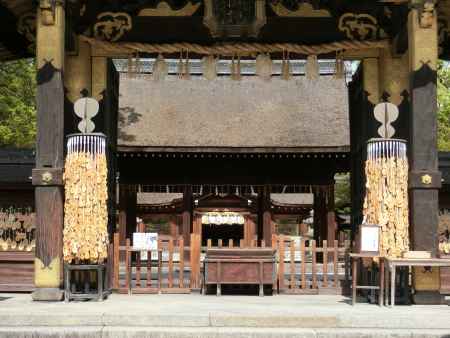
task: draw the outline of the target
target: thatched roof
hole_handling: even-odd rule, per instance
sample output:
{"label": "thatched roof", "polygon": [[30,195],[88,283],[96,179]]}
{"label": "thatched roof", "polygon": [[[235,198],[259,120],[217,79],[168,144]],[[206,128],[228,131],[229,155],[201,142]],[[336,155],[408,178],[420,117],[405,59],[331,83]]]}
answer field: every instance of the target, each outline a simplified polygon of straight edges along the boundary
{"label": "thatched roof", "polygon": [[348,151],[349,145],[349,129],[347,89],[344,79],[336,80],[329,76],[312,81],[302,76],[287,81],[276,78],[269,81],[265,81],[255,76],[244,76],[241,81],[233,81],[227,76],[208,81],[202,77],[194,77],[190,80],[181,80],[174,75],[159,82],[153,81],[150,75],[141,75],[131,79],[123,74],[121,80],[119,110],[119,145],[123,151],[127,147],[147,147],[162,148],[169,147],[200,148],[286,148],[295,151],[301,150]]}
{"label": "thatched roof", "polygon": [[169,205],[181,200],[183,198],[183,194],[181,193],[137,193],[137,205],[156,205],[160,206],[163,205]]}
{"label": "thatched roof", "polygon": [[272,204],[279,206],[298,206],[302,205],[305,206],[309,206],[314,204],[314,198],[313,194],[299,193],[284,193],[286,194],[278,193],[271,193],[270,196]]}

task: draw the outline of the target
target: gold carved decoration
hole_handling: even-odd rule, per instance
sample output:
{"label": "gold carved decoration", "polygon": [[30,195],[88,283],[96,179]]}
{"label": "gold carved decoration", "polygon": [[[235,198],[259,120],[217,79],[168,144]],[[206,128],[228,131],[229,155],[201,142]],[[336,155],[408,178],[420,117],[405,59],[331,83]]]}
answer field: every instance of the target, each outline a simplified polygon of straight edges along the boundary
{"label": "gold carved decoration", "polygon": [[144,8],[139,12],[138,16],[157,17],[166,17],[173,16],[177,17],[182,16],[191,16],[198,10],[201,5],[201,2],[197,3],[198,4],[193,4],[189,1],[184,7],[178,10],[173,10],[170,6],[166,1],[162,1],[154,8]]}
{"label": "gold carved decoration", "polygon": [[368,14],[345,13],[340,17],[339,22],[339,30],[345,33],[347,37],[352,40],[366,40],[375,39],[377,36],[378,26],[377,19],[372,16]]}
{"label": "gold carved decoration", "polygon": [[421,28],[430,28],[433,24],[433,22],[435,14],[435,5],[433,1],[425,1],[420,9],[419,24]]}
{"label": "gold carved decoration", "polygon": [[299,4],[299,8],[295,11],[292,11],[287,8],[280,2],[276,3],[277,4],[271,3],[270,6],[277,16],[284,17],[308,17],[321,18],[319,17],[328,18],[332,16],[329,11],[324,9],[322,10],[315,10],[313,6],[309,3],[304,2],[304,3]]}
{"label": "gold carved decoration", "polygon": [[30,43],[28,47],[29,52],[34,52],[35,48],[36,38],[36,13],[34,12],[29,12],[24,14],[19,18],[17,26],[17,31],[27,39]]}
{"label": "gold carved decoration", "polygon": [[426,185],[430,185],[432,182],[432,177],[430,175],[426,174],[422,176],[421,177],[421,182]]}
{"label": "gold carved decoration", "polygon": [[56,16],[55,12],[56,10],[56,6],[63,6],[64,4],[64,0],[40,0],[39,4],[41,20],[42,24],[48,26],[54,25],[56,21]]}
{"label": "gold carved decoration", "polygon": [[48,184],[52,181],[53,177],[51,173],[49,172],[44,172],[42,175],[42,181],[44,184]]}
{"label": "gold carved decoration", "polygon": [[224,30],[228,32],[228,37],[238,37],[244,35],[251,37],[257,37],[262,27],[267,23],[266,8],[265,0],[255,0],[255,15],[253,23],[246,25],[233,25],[236,27],[231,27],[232,25],[224,29],[223,24],[221,24],[215,14],[215,7],[217,4],[215,0],[204,0],[204,14],[203,23],[210,31],[212,37],[217,38],[223,36]]}
{"label": "gold carved decoration", "polygon": [[132,20],[130,15],[126,13],[122,12],[105,12],[98,15],[96,23],[93,28],[95,37],[104,40],[114,42],[120,39],[124,34],[132,29]]}

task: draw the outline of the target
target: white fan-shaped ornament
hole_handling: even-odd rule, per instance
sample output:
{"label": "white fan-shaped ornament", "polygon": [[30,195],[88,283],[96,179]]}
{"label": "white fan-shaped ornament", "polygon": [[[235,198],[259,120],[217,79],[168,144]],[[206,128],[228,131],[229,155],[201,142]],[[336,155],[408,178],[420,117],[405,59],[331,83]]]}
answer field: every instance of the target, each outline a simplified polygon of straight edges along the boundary
{"label": "white fan-shaped ornament", "polygon": [[375,106],[374,111],[374,115],[375,119],[381,123],[381,125],[378,130],[379,136],[383,138],[389,138],[393,137],[395,133],[395,129],[390,124],[397,120],[399,115],[399,111],[397,106],[391,103],[387,102],[383,102]]}
{"label": "white fan-shaped ornament", "polygon": [[83,133],[89,133],[93,132],[95,128],[95,124],[90,120],[98,114],[99,110],[99,104],[97,100],[87,97],[79,99],[74,103],[74,111],[76,115],[82,119],[78,125],[79,131]]}

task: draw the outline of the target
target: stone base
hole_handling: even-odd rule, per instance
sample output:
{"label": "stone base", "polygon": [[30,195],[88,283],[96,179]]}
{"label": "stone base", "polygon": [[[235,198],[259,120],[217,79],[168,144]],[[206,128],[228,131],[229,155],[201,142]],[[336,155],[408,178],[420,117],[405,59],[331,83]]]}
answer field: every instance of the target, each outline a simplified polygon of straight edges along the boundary
{"label": "stone base", "polygon": [[62,301],[63,299],[63,291],[58,288],[38,288],[33,291],[32,295],[32,299],[35,301]]}
{"label": "stone base", "polygon": [[416,292],[413,296],[413,300],[414,304],[421,305],[438,305],[445,304],[445,299],[443,295],[442,295],[437,291],[416,291]]}

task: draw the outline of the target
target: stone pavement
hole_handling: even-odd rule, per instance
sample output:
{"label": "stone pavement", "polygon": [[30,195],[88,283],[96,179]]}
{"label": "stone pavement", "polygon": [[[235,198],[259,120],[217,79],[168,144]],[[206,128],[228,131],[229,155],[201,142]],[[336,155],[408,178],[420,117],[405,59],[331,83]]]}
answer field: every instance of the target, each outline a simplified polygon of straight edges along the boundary
{"label": "stone pavement", "polygon": [[441,306],[398,306],[392,309],[363,303],[352,307],[348,299],[340,296],[302,295],[297,296],[287,295],[261,297],[251,296],[201,296],[197,294],[187,295],[113,295],[105,302],[33,303],[29,294],[0,294],[0,337],[154,337],[162,338],[169,337],[212,337],[216,338],[229,337],[324,337],[348,338],[357,337],[441,337],[450,338],[450,307],[445,305]]}

